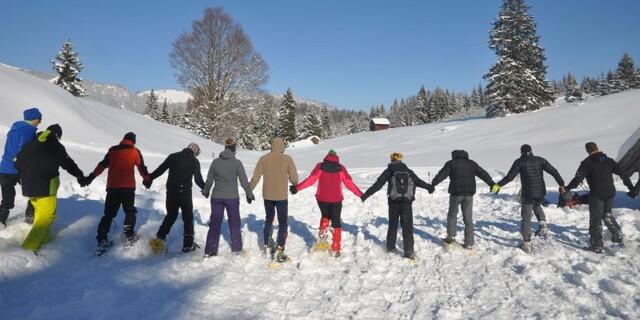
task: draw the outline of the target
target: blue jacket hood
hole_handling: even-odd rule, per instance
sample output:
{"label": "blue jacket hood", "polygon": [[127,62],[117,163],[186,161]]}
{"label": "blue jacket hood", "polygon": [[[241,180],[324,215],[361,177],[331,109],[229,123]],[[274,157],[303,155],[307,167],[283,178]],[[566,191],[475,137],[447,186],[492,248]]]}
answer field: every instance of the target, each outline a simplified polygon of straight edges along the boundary
{"label": "blue jacket hood", "polygon": [[4,148],[4,152],[0,161],[0,173],[9,174],[17,174],[17,170],[15,169],[14,160],[24,145],[29,142],[35,139],[37,128],[26,121],[19,121],[14,123],[8,133]]}

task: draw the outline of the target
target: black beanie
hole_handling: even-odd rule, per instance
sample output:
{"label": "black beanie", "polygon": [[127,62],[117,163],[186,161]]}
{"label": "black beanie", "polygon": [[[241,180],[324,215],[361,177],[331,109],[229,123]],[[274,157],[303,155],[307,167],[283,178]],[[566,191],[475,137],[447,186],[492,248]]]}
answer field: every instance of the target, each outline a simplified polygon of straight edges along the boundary
{"label": "black beanie", "polygon": [[57,136],[58,140],[62,138],[62,129],[60,125],[58,124],[52,124],[54,125],[50,125],[47,129],[49,131],[56,136]]}
{"label": "black beanie", "polygon": [[585,144],[586,151],[590,154],[595,152],[598,151],[598,148],[595,142],[589,142]]}
{"label": "black beanie", "polygon": [[134,144],[136,144],[136,137],[135,133],[131,132],[127,132],[129,133],[126,133],[123,139],[131,141]]}
{"label": "black beanie", "polygon": [[520,150],[522,155],[528,154],[532,152],[532,147],[530,145],[526,144],[525,144],[521,146]]}

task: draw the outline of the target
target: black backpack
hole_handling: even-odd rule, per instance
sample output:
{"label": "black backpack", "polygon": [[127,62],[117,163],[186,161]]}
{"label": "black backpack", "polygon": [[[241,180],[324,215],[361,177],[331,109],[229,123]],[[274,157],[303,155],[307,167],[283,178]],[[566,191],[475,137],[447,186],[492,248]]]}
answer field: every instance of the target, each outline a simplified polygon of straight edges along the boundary
{"label": "black backpack", "polygon": [[415,184],[412,178],[410,173],[406,171],[398,171],[394,172],[390,180],[390,184],[389,199],[393,201],[412,200],[414,196],[415,192]]}

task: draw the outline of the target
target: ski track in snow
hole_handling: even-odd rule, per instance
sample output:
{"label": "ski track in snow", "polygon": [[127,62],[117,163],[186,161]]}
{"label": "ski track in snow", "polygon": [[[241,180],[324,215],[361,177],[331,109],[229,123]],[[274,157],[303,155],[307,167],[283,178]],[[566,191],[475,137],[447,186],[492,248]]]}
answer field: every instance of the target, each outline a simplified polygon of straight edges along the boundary
{"label": "ski track in snow", "polygon": [[[119,245],[101,257],[93,257],[95,229],[103,208],[104,188],[99,182],[83,190],[65,176],[57,219],[53,227],[54,241],[46,245],[39,256],[20,250],[19,245],[29,229],[20,215],[13,215],[7,228],[0,231],[0,248],[3,252],[0,275],[0,309],[6,319],[74,318],[218,318],[271,319],[296,318],[321,319],[427,319],[491,318],[503,319],[551,318],[555,319],[608,318],[638,319],[639,315],[640,223],[636,216],[640,205],[619,196],[614,212],[626,236],[624,248],[609,248],[601,256],[580,249],[588,242],[588,213],[586,205],[566,212],[552,205],[545,208],[552,236],[546,241],[534,240],[534,254],[527,255],[519,250],[519,206],[515,198],[516,188],[507,186],[499,196],[490,195],[480,186],[474,202],[475,212],[477,256],[442,249],[439,239],[445,236],[448,199],[445,183],[432,195],[421,189],[414,204],[415,247],[419,260],[413,267],[398,254],[386,254],[387,207],[383,189],[365,203],[350,194],[345,194],[343,217],[343,255],[338,259],[308,252],[315,241],[320,216],[311,187],[290,198],[290,222],[287,250],[294,260],[279,270],[270,270],[259,252],[264,216],[261,198],[250,205],[242,202],[244,256],[231,256],[227,225],[223,227],[220,256],[203,261],[202,250],[191,254],[178,253],[181,246],[182,224],[179,218],[168,238],[170,255],[152,257],[146,243],[154,236],[164,215],[164,181],[156,181],[150,191],[139,190],[136,203],[139,209],[137,228],[143,239],[127,252]],[[196,241],[204,246],[209,210],[208,200],[195,195]],[[351,169],[355,182],[364,187],[371,184],[383,168]],[[118,240],[123,217],[121,212],[109,236]],[[433,169],[420,167],[416,173],[425,177]],[[458,240],[462,241],[462,224],[459,220]],[[402,252],[402,237],[399,232],[397,247]],[[19,199],[18,209],[24,208],[24,199]],[[550,200],[558,194],[550,191]]]}

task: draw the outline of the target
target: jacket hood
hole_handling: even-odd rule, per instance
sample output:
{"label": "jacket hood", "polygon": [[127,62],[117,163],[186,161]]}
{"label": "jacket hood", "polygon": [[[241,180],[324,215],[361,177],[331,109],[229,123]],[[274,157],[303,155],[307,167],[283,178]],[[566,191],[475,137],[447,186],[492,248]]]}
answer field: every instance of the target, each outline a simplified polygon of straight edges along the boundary
{"label": "jacket hood", "polygon": [[469,159],[468,153],[464,150],[456,150],[452,151],[452,159]]}
{"label": "jacket hood", "polygon": [[271,148],[272,152],[275,152],[284,153],[285,149],[285,145],[283,139],[279,137],[275,137],[277,138],[274,138],[271,144]]}
{"label": "jacket hood", "polygon": [[407,165],[401,161],[393,161],[388,164],[388,169],[392,171],[392,172],[401,171],[407,171],[408,169]]}
{"label": "jacket hood", "polygon": [[219,157],[225,159],[235,159],[235,155],[232,151],[228,149],[224,149],[220,154]]}
{"label": "jacket hood", "polygon": [[129,145],[134,146],[135,144],[134,142],[127,139],[123,139],[120,143],[122,145]]}
{"label": "jacket hood", "polygon": [[602,152],[596,152],[598,153],[594,153],[590,155],[589,154],[589,159],[590,159],[597,162],[604,162],[607,158],[606,154],[605,154]]}
{"label": "jacket hood", "polygon": [[31,127],[32,125],[26,121],[19,121],[12,124],[10,131],[18,130],[22,129],[26,127]]}
{"label": "jacket hood", "polygon": [[339,157],[337,155],[333,155],[329,154],[330,155],[325,156],[324,161],[337,163],[341,163],[339,161]]}
{"label": "jacket hood", "polygon": [[[37,134],[37,139],[40,143],[44,143],[52,139],[52,136],[53,137],[55,137],[55,134],[51,133],[53,132],[49,130],[45,130],[38,133]],[[56,138],[53,138],[54,140]]]}

